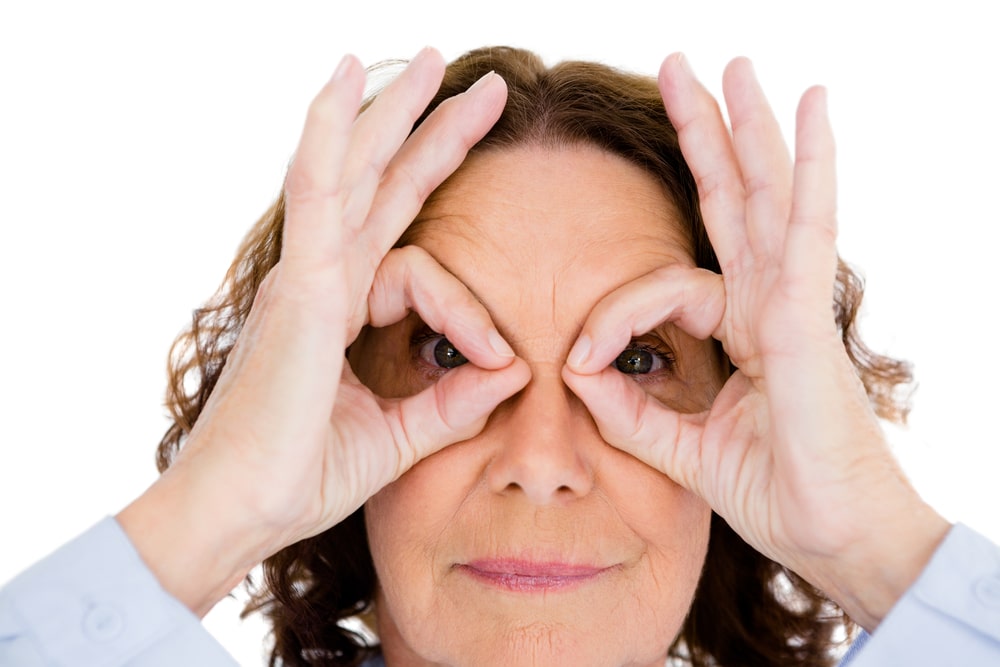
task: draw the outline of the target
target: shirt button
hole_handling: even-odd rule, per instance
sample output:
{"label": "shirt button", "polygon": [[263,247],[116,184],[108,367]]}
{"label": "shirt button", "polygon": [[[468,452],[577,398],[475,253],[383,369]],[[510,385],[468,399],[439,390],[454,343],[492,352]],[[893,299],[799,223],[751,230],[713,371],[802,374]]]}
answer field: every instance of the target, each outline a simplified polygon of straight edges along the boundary
{"label": "shirt button", "polygon": [[124,622],[118,611],[107,605],[98,604],[91,607],[86,613],[83,620],[83,630],[85,635],[94,641],[105,642],[112,640],[121,634],[124,627]]}
{"label": "shirt button", "polygon": [[992,608],[1000,609],[1000,575],[981,577],[976,583],[974,589],[976,597],[985,605]]}

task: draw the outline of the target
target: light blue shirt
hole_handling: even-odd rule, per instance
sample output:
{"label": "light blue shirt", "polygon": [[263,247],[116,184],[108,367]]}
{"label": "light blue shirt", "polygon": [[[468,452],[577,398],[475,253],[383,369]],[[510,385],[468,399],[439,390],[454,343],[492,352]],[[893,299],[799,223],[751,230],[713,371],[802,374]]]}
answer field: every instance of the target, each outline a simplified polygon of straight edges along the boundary
{"label": "light blue shirt", "polygon": [[[202,626],[198,618],[161,588],[115,520],[110,517],[12,580],[0,592],[0,667],[70,666],[85,667],[174,667],[178,665],[228,666],[237,663]],[[901,599],[871,637],[864,633],[847,653],[842,664],[852,667],[940,665],[1000,666],[1000,547],[961,524],[954,526],[915,585]],[[367,667],[383,667],[380,658]]]}

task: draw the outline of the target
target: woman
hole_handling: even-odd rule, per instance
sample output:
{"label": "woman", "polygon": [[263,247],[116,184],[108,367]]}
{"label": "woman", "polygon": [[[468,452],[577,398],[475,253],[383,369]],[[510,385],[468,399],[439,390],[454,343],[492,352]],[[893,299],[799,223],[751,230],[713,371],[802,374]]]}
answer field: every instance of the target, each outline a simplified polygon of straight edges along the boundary
{"label": "woman", "polygon": [[[385,664],[662,664],[670,653],[694,664],[825,664],[842,619],[821,592],[867,631],[877,629],[936,552],[930,574],[953,554],[982,550],[989,574],[991,546],[946,522],[918,498],[888,452],[874,415],[901,416],[891,389],[908,379],[904,366],[866,351],[851,329],[861,289],[836,258],[832,141],[821,89],[808,90],[800,106],[794,168],[747,61],[734,61],[725,80],[732,140],[713,101],[677,56],[665,60],[658,84],[584,63],[546,71],[529,53],[486,48],[445,67],[434,51],[425,51],[355,120],[364,78],[356,61],[347,57],[312,106],[281,200],[250,234],[217,301],[198,313],[176,356],[170,400],[176,420],[160,447],[164,476],[118,516],[118,524],[164,590],[197,615],[205,612],[265,558],[267,579],[256,600],[276,624],[275,660],[287,664],[352,664],[378,658],[337,621],[372,608]],[[176,608],[141,641],[125,636],[113,604],[84,607],[83,633],[128,645],[106,650],[130,658],[208,661],[215,651]],[[9,617],[33,617],[67,607],[31,593],[31,573],[6,590]],[[915,613],[905,597],[857,663],[907,659],[895,644],[892,617]],[[972,661],[995,655],[998,637],[987,630],[965,642]],[[7,651],[29,651],[23,621],[8,620]],[[124,546],[116,525],[105,525],[83,542]],[[47,568],[67,571],[64,551]],[[937,639],[956,629],[938,620]]]}

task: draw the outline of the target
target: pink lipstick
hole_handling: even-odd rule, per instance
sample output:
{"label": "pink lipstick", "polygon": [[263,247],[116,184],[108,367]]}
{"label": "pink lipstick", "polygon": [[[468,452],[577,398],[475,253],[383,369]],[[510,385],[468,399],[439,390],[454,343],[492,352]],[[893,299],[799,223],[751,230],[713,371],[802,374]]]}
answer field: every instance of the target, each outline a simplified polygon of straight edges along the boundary
{"label": "pink lipstick", "polygon": [[539,562],[505,559],[474,560],[458,566],[460,570],[478,581],[509,591],[530,593],[535,592],[548,592],[570,589],[594,580],[613,568],[550,562]]}

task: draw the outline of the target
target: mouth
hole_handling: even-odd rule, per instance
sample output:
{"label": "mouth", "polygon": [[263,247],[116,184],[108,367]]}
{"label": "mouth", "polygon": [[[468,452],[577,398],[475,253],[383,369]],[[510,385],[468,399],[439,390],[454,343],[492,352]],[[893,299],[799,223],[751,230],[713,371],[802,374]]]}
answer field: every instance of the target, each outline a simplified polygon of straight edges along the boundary
{"label": "mouth", "polygon": [[541,562],[501,559],[479,560],[457,565],[457,569],[473,579],[490,586],[504,590],[521,593],[532,593],[566,591],[594,582],[615,568],[550,562]]}

